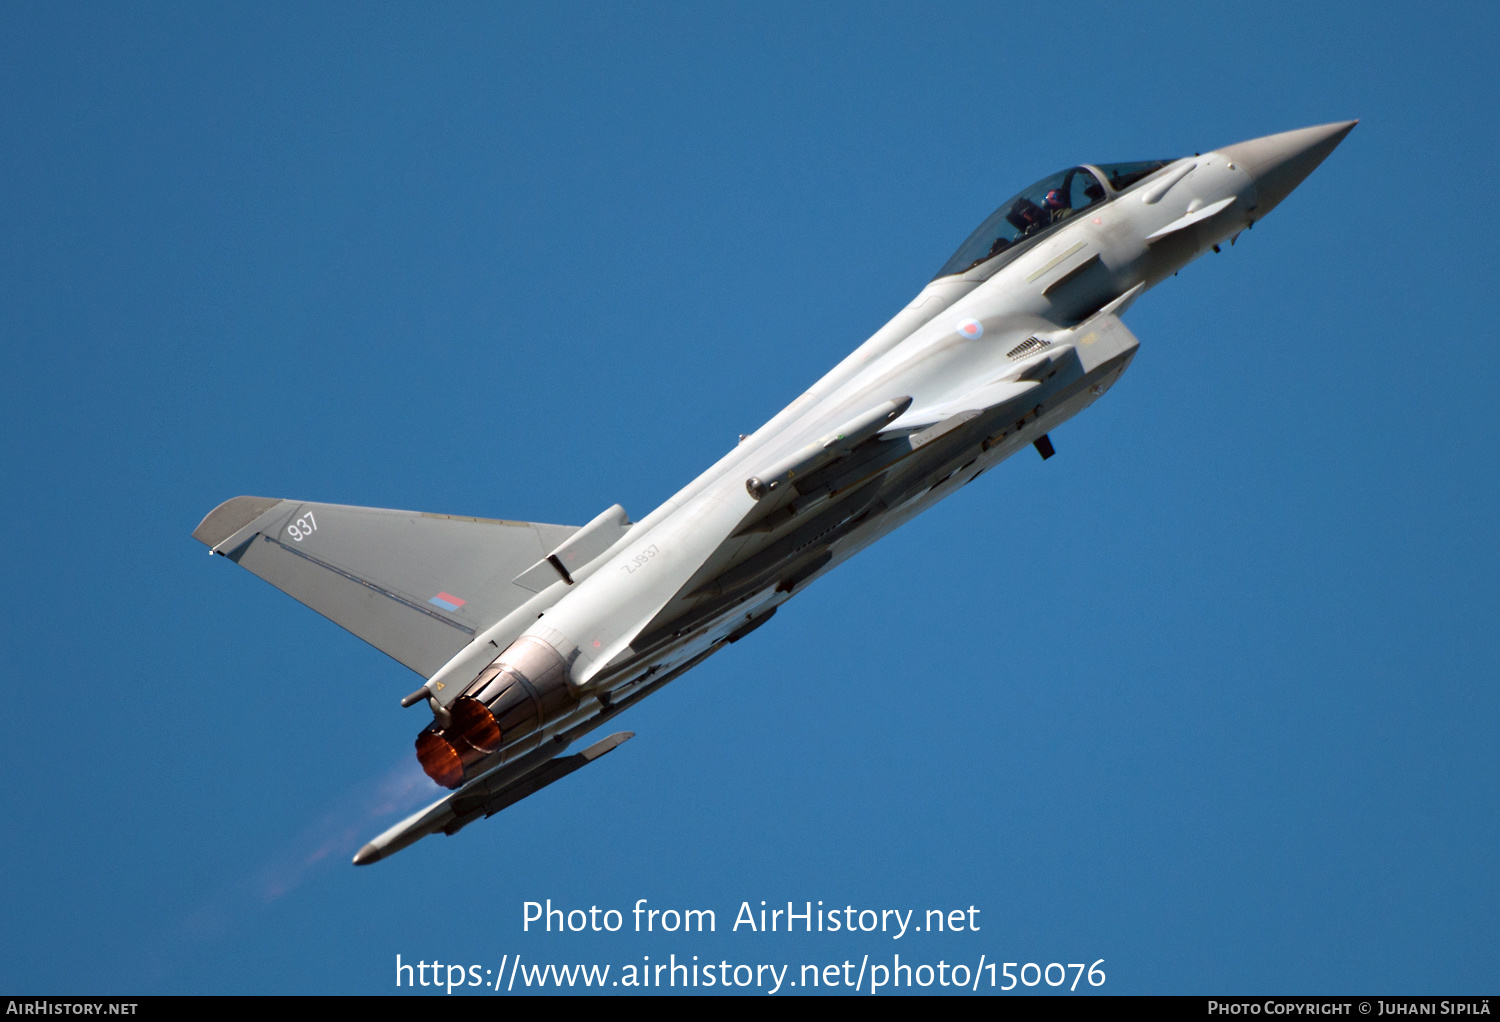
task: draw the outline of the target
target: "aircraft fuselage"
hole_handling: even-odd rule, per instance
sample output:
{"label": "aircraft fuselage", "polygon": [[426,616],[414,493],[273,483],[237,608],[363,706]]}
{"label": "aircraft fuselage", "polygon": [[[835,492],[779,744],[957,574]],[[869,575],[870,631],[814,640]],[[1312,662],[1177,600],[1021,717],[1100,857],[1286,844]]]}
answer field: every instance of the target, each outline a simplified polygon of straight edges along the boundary
{"label": "aircraft fuselage", "polygon": [[[368,845],[356,862],[372,861],[435,829],[454,830],[523,796],[517,786],[576,739],[729,642],[736,642],[817,577],[1026,446],[1051,456],[1048,433],[1101,397],[1129,366],[1139,344],[1117,317],[1142,293],[1252,225],[1304,178],[1352,128],[1352,122],[1275,135],[1176,161],[1078,167],[1046,180],[995,213],[908,306],[792,403],[594,558],[476,637],[426,685],[437,718],[423,739],[451,761],[434,775],[459,791]],[[590,759],[570,756],[571,770]]]}

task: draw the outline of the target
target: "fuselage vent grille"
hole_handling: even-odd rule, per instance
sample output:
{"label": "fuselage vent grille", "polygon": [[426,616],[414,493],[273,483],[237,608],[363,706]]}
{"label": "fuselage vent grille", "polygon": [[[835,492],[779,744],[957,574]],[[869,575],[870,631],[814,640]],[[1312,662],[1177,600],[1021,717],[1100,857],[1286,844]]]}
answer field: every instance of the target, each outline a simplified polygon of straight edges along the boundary
{"label": "fuselage vent grille", "polygon": [[1006,353],[1008,358],[1013,361],[1022,359],[1046,347],[1050,346],[1051,342],[1033,336],[1028,338]]}

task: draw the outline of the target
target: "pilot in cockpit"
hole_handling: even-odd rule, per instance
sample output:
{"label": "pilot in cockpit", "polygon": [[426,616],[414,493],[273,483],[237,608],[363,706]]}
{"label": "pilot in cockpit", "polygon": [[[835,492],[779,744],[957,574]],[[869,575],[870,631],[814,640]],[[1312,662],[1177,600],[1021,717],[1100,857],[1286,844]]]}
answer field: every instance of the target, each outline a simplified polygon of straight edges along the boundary
{"label": "pilot in cockpit", "polygon": [[1051,220],[1050,211],[1037,205],[1024,195],[1017,197],[1005,219],[1018,231],[1018,237],[1024,237],[1050,224]]}
{"label": "pilot in cockpit", "polygon": [[1046,193],[1043,204],[1043,208],[1049,216],[1049,223],[1055,223],[1060,222],[1075,212],[1071,206],[1066,192],[1062,188],[1050,190]]}

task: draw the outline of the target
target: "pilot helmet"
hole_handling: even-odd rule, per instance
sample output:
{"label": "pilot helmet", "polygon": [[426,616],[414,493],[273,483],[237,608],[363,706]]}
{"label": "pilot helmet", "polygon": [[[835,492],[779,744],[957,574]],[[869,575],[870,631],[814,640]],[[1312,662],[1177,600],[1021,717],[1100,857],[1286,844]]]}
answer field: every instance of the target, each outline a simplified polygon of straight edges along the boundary
{"label": "pilot helmet", "polygon": [[1056,210],[1064,208],[1067,204],[1066,197],[1061,189],[1053,189],[1048,191],[1044,199],[1045,207],[1050,210]]}

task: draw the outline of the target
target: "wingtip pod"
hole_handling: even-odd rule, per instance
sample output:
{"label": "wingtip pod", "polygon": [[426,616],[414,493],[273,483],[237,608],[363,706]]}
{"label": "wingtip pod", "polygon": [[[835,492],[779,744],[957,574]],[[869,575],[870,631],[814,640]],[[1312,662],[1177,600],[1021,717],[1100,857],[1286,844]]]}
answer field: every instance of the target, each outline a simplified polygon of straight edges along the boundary
{"label": "wingtip pod", "polygon": [[390,828],[359,849],[352,860],[354,866],[367,865],[388,857],[430,834],[441,831],[451,835],[476,820],[497,813],[595,761],[635,736],[635,732],[623,731],[612,734],[574,755],[560,755],[570,744],[561,735],[512,764],[474,781],[458,792],[447,795]]}

